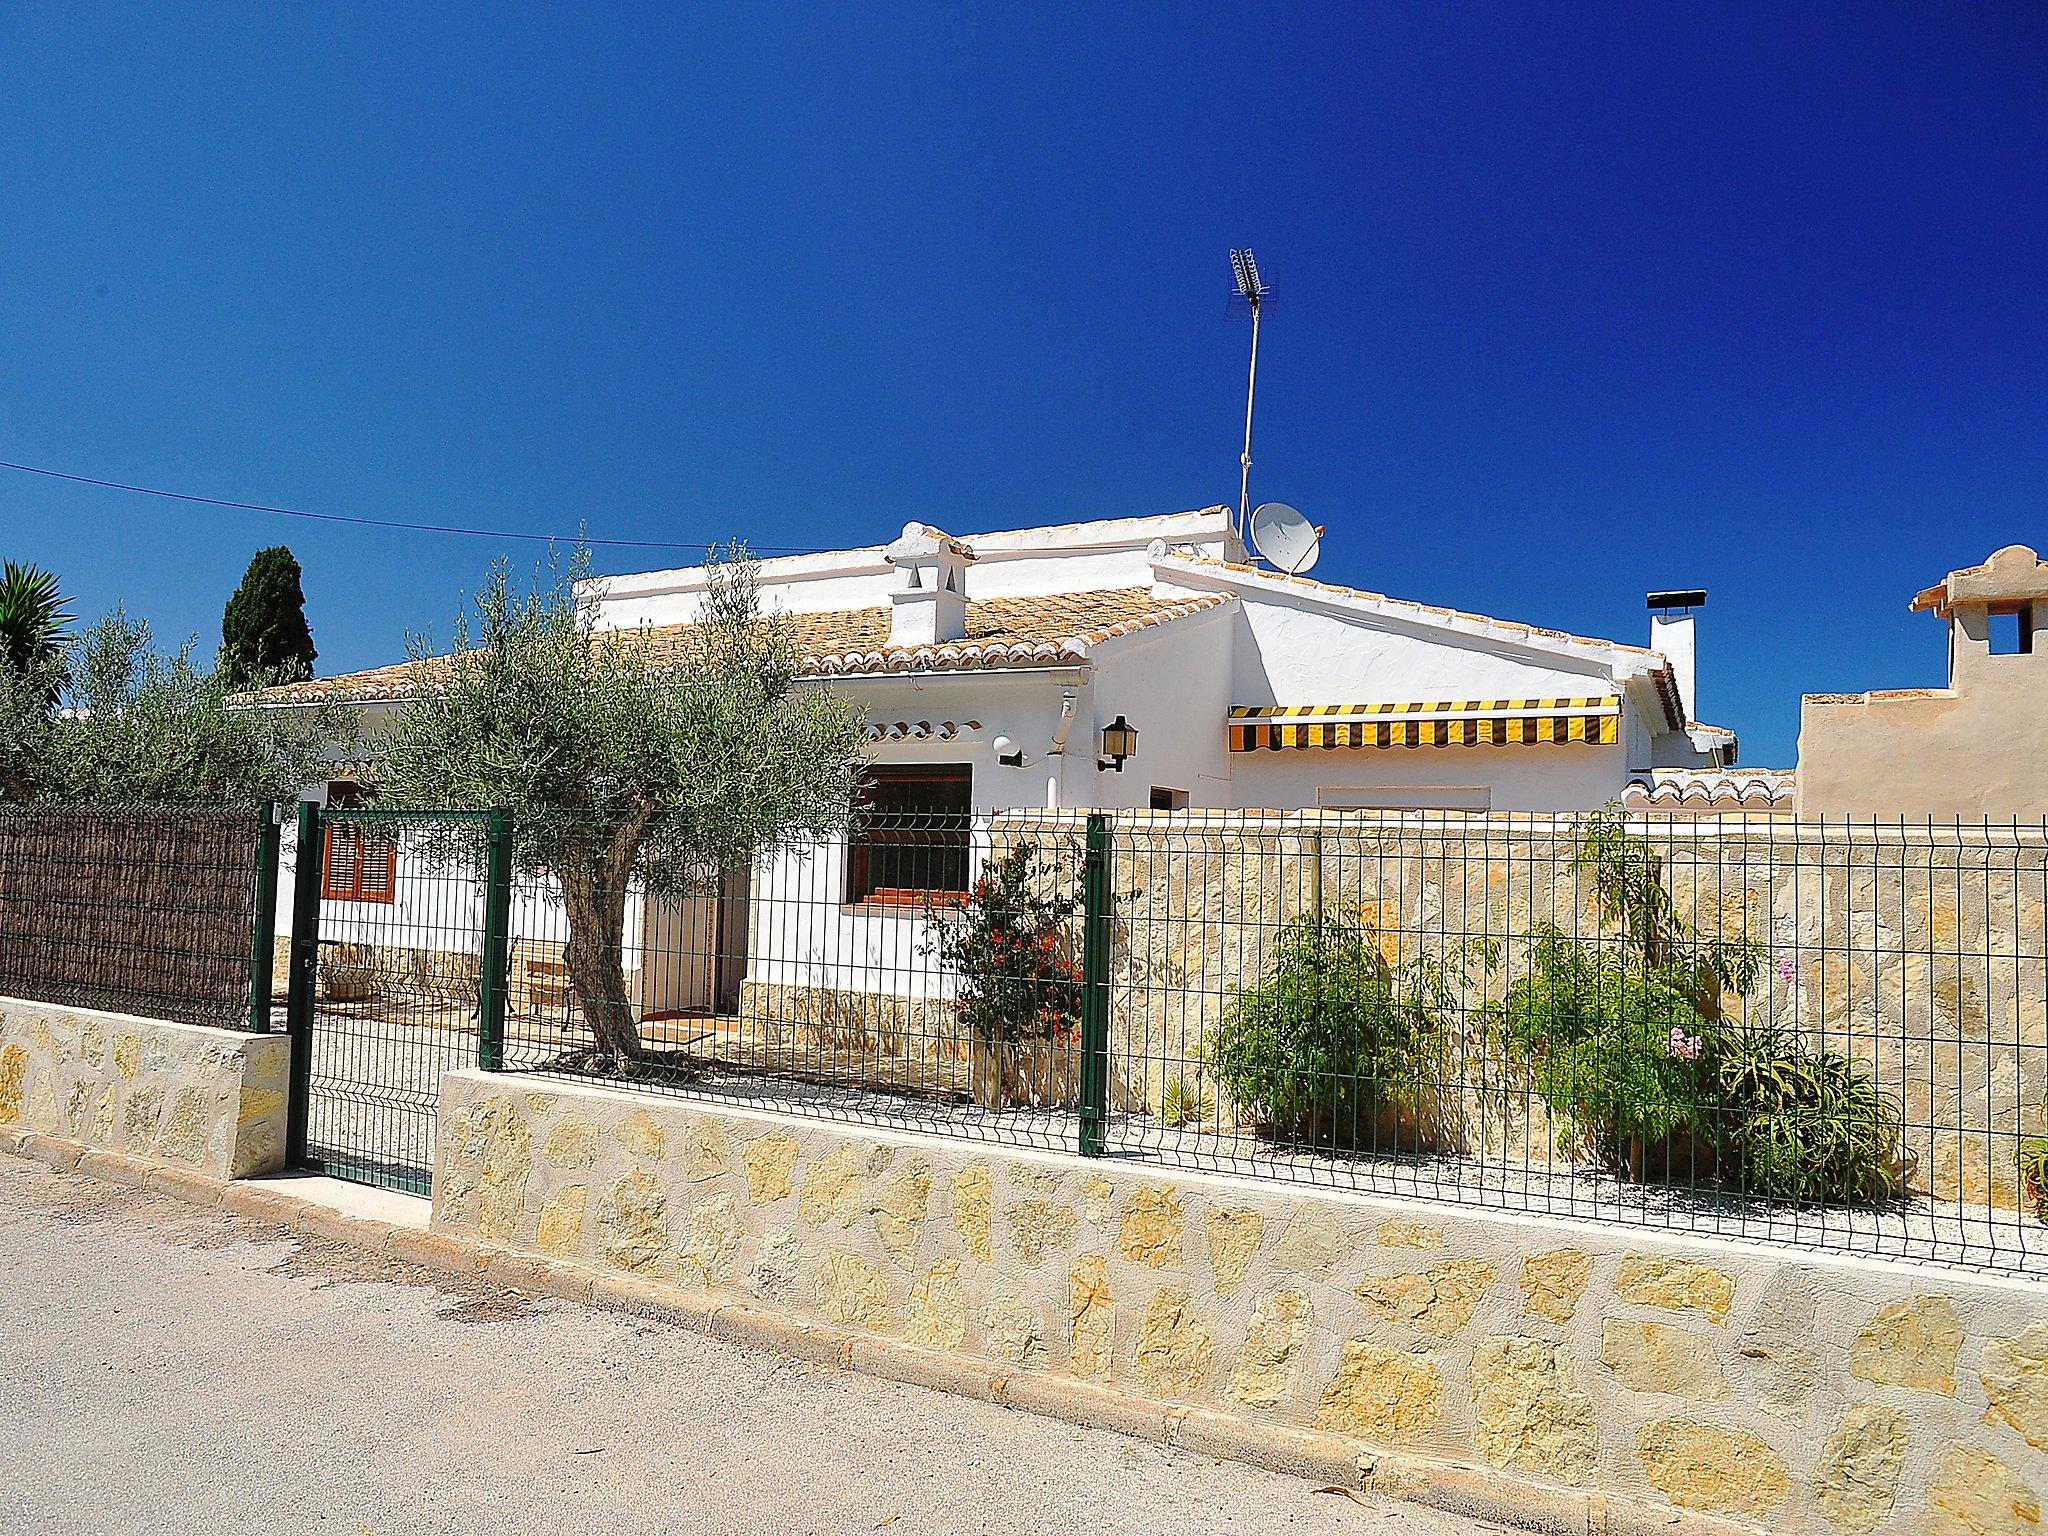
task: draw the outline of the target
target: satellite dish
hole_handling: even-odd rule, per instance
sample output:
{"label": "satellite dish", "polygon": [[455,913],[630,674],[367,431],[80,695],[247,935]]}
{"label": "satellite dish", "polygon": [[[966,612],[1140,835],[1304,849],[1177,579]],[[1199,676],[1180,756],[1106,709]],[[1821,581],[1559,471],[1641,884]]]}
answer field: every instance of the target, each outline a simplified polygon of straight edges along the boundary
{"label": "satellite dish", "polygon": [[1295,508],[1285,503],[1263,503],[1252,512],[1250,520],[1250,540],[1261,558],[1284,574],[1299,575],[1314,567],[1319,557],[1322,529],[1313,525]]}

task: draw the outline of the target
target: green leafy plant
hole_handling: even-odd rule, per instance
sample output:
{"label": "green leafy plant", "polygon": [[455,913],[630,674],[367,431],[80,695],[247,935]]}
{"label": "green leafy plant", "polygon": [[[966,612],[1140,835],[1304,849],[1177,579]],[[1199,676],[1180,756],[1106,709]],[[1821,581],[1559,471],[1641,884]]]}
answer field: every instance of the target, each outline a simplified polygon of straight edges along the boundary
{"label": "green leafy plant", "polygon": [[1165,1125],[1174,1128],[1205,1124],[1213,1113],[1213,1097],[1204,1085],[1199,1071],[1194,1077],[1177,1077],[1165,1085],[1162,1094],[1160,1118]]}
{"label": "green leafy plant", "polygon": [[1066,1043],[1078,1037],[1081,970],[1071,951],[1070,929],[1079,904],[1033,841],[1024,840],[988,861],[958,906],[927,908],[933,924],[927,947],[959,978],[953,1004],[959,1019],[986,1046],[1000,1050],[1027,1042],[1050,1040]]}
{"label": "green leafy plant", "polygon": [[1527,970],[1511,982],[1499,1010],[1501,1034],[1511,1058],[1519,1060],[1560,1123],[1568,1147],[1616,1171],[1639,1176],[1674,1139],[1689,1139],[1702,1122],[1702,1109],[1709,1101],[1713,1064],[1706,1051],[1708,1021],[1685,974],[1650,964],[1616,945],[1577,940],[1547,926],[1531,942]]}
{"label": "green leafy plant", "polygon": [[1724,1181],[1747,1192],[1795,1202],[1876,1201],[1897,1196],[1902,1184],[1897,1162],[1901,1125],[1897,1112],[1861,1067],[1836,1051],[1811,1051],[1792,1035],[1767,1023],[1725,1023],[1715,1032],[1711,1138],[1722,1153]]}
{"label": "green leafy plant", "polygon": [[2048,1224],[2048,1137],[2028,1136],[2021,1139],[2018,1150],[2018,1165],[2025,1196],[2036,1219]]}
{"label": "green leafy plant", "polygon": [[1580,937],[1546,925],[1531,938],[1525,968],[1488,1012],[1498,1037],[1561,1122],[1566,1147],[1630,1178],[1718,1183],[1767,1198],[1797,1202],[1868,1201],[1892,1197],[1900,1190],[1898,1112],[1860,1067],[1837,1052],[1811,1050],[1795,1032],[1745,1020],[1725,1005],[1754,987],[1764,954],[1753,942],[1705,937],[1676,914],[1654,847],[1610,812],[1584,821],[1570,867],[1590,876],[1604,931]]}
{"label": "green leafy plant", "polygon": [[332,749],[356,740],[355,713],[333,702],[290,709],[252,708],[224,675],[195,665],[191,641],[173,652],[158,648],[147,624],[129,619],[118,609],[79,635],[63,660],[42,659],[25,675],[0,667],[0,797],[66,803],[252,806],[264,799],[289,799],[329,775]]}
{"label": "green leafy plant", "polygon": [[1288,922],[1277,935],[1269,968],[1257,984],[1238,993],[1205,1046],[1209,1067],[1236,1107],[1270,1136],[1314,1146],[1415,1148],[1436,1143],[1442,1135],[1441,1092],[1447,1078],[1449,1038],[1445,1022],[1459,968],[1435,955],[1390,968],[1364,928],[1345,916],[1304,914]]}
{"label": "green leafy plant", "polygon": [[55,575],[36,566],[7,561],[0,568],[0,657],[13,672],[26,676],[62,658],[71,616]]}

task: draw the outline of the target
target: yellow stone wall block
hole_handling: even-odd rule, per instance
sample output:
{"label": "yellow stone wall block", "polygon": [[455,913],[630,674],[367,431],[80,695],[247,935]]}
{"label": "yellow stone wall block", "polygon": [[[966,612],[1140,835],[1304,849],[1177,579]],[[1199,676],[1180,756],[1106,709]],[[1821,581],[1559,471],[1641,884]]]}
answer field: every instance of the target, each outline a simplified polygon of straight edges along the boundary
{"label": "yellow stone wall block", "polygon": [[1560,1249],[1528,1256],[1522,1263],[1519,1283],[1525,1312],[1555,1322],[1567,1322],[1572,1318],[1590,1277],[1593,1262],[1591,1254],[1576,1249]]}
{"label": "yellow stone wall block", "polygon": [[1218,1295],[1234,1296],[1241,1287],[1263,1232],[1264,1216],[1256,1209],[1210,1204],[1205,1220],[1208,1255]]}
{"label": "yellow stone wall block", "polygon": [[1444,1339],[1456,1336],[1470,1320],[1497,1272],[1491,1261],[1453,1260],[1421,1272],[1407,1272],[1386,1276],[1367,1276],[1355,1289],[1355,1295],[1382,1319],[1404,1323]]}
{"label": "yellow stone wall block", "polygon": [[700,1182],[719,1177],[729,1172],[732,1165],[732,1148],[729,1135],[720,1122],[708,1115],[692,1121],[684,1133],[681,1152],[683,1178],[691,1182]]}
{"label": "yellow stone wall block", "polygon": [[1650,1483],[1681,1508],[1732,1514],[1764,1522],[1790,1498],[1791,1482],[1782,1458],[1755,1435],[1685,1419],[1664,1419],[1643,1426],[1637,1438],[1638,1457]]}
{"label": "yellow stone wall block", "polygon": [[2031,1323],[2014,1337],[1995,1339],[1984,1346],[1980,1377],[1990,1405],[1987,1417],[2005,1422],[2036,1448],[2048,1448],[2048,1321]]}
{"label": "yellow stone wall block", "polygon": [[700,1203],[693,1212],[679,1251],[679,1276],[683,1283],[711,1289],[731,1282],[744,1230],[733,1197],[722,1193]]}
{"label": "yellow stone wall block", "polygon": [[1443,1232],[1440,1227],[1394,1219],[1390,1219],[1381,1223],[1376,1232],[1375,1239],[1380,1246],[1410,1248],[1428,1250],[1440,1249],[1443,1245]]}
{"label": "yellow stone wall block", "polygon": [[538,1223],[537,1242],[542,1251],[551,1255],[573,1253],[580,1246],[587,1208],[588,1187],[582,1183],[561,1188],[543,1206]]}
{"label": "yellow stone wall block", "polygon": [[1349,1237],[1336,1218],[1324,1212],[1303,1209],[1289,1220],[1273,1253],[1272,1263],[1274,1268],[1316,1279],[1326,1278],[1350,1249]]}
{"label": "yellow stone wall block", "polygon": [[1315,1420],[1316,1426],[1374,1441],[1411,1441],[1428,1432],[1437,1421],[1443,1402],[1442,1369],[1431,1355],[1389,1348],[1367,1340],[1347,1341],[1339,1367],[1321,1398]]}
{"label": "yellow stone wall block", "polygon": [[850,1227],[860,1218],[864,1208],[862,1196],[863,1161],[858,1148],[845,1144],[811,1165],[804,1176],[799,1209],[803,1220],[813,1227],[835,1224],[843,1228]]}
{"label": "yellow stone wall block", "polygon": [[1065,1248],[1070,1241],[1078,1219],[1072,1207],[1042,1197],[1013,1202],[1004,1213],[1014,1251],[1025,1266],[1035,1268],[1051,1253]]}
{"label": "yellow stone wall block", "polygon": [[826,1321],[842,1326],[879,1330],[886,1325],[886,1290],[880,1274],[873,1264],[858,1256],[847,1252],[834,1252],[821,1267],[815,1284],[818,1312]]}
{"label": "yellow stone wall block", "polygon": [[1814,1506],[1835,1530],[1857,1536],[1876,1530],[1892,1512],[1909,1444],[1909,1430],[1904,1416],[1891,1407],[1860,1403],[1851,1408],[1824,1447],[1816,1474]]}
{"label": "yellow stone wall block", "polygon": [[1475,1349],[1469,1375],[1480,1454],[1489,1464],[1573,1484],[1582,1483],[1596,1464],[1598,1441],[1594,1404],[1580,1385],[1572,1352],[1552,1340],[1515,1336],[1486,1340]]}
{"label": "yellow stone wall block", "polygon": [[1662,1323],[1610,1318],[1603,1322],[1601,1360],[1622,1386],[1638,1392],[1659,1392],[1705,1401],[1724,1399],[1730,1392],[1713,1341],[1702,1334]]}
{"label": "yellow stone wall block", "polygon": [[20,1044],[10,1043],[0,1050],[0,1125],[16,1123],[21,1117],[29,1058],[27,1050]]}
{"label": "yellow stone wall block", "polygon": [[1312,1301],[1304,1291],[1285,1287],[1264,1298],[1256,1307],[1249,1322],[1244,1345],[1225,1388],[1229,1398],[1253,1407],[1272,1407],[1289,1395],[1296,1362],[1313,1317]]}
{"label": "yellow stone wall block", "polygon": [[525,1224],[525,1193],[531,1166],[531,1135],[522,1109],[508,1098],[494,1097],[485,1101],[477,1121],[478,1132],[486,1139],[478,1190],[479,1234],[490,1241],[509,1242],[519,1236]]}
{"label": "yellow stone wall block", "polygon": [[1188,1292],[1177,1286],[1165,1286],[1155,1293],[1142,1324],[1134,1358],[1134,1368],[1140,1384],[1149,1395],[1182,1399],[1194,1397],[1205,1379],[1214,1347],[1211,1335],[1203,1323]]}
{"label": "yellow stone wall block", "polygon": [[956,1173],[951,1184],[951,1209],[956,1232],[972,1258],[988,1263],[992,1256],[992,1176],[987,1166],[974,1163]]}
{"label": "yellow stone wall block", "polygon": [[1955,1391],[1955,1363],[1964,1336],[1954,1304],[1944,1296],[1927,1296],[1896,1302],[1881,1308],[1857,1334],[1850,1346],[1850,1374],[1873,1384],[1903,1386],[1952,1396]]}
{"label": "yellow stone wall block", "polygon": [[958,1259],[948,1257],[934,1262],[923,1276],[912,1287],[905,1333],[907,1341],[921,1347],[945,1351],[957,1350],[964,1341],[966,1330],[966,1306]]}
{"label": "yellow stone wall block", "polygon": [[1082,1180],[1079,1187],[1079,1203],[1082,1217],[1092,1224],[1099,1226],[1106,1223],[1113,1207],[1116,1192],[1115,1187],[1109,1180],[1099,1175],[1089,1175]]}
{"label": "yellow stone wall block", "polygon": [[1726,1270],[1688,1260],[1665,1256],[1630,1254],[1623,1257],[1614,1282],[1615,1295],[1623,1301],[1670,1310],[1695,1310],[1719,1324],[1727,1318],[1735,1296],[1735,1278]]}
{"label": "yellow stone wall block", "polygon": [[662,1125],[650,1114],[643,1110],[636,1110],[622,1118],[612,1129],[612,1137],[633,1157],[650,1160],[659,1159],[664,1153],[666,1136]]}
{"label": "yellow stone wall block", "polygon": [[1114,1347],[1115,1306],[1107,1278],[1107,1261],[1102,1254],[1084,1254],[1075,1259],[1070,1269],[1069,1290],[1070,1349],[1069,1370],[1083,1379],[1107,1380],[1110,1374]]}
{"label": "yellow stone wall block", "polygon": [[2043,1521],[2039,1496],[2001,1460],[1976,1446],[1951,1443],[1941,1450],[1929,1485],[1927,1515],[1924,1526],[1926,1536],[2038,1536]]}
{"label": "yellow stone wall block", "polygon": [[917,1157],[886,1178],[877,1188],[873,1208],[873,1215],[882,1246],[889,1257],[906,1268],[912,1267],[922,1241],[928,1215],[932,1181],[928,1161]]}
{"label": "yellow stone wall block", "polygon": [[1119,1248],[1130,1262],[1151,1267],[1165,1267],[1178,1256],[1181,1241],[1184,1201],[1171,1187],[1144,1185],[1134,1190],[1125,1208],[1119,1234]]}
{"label": "yellow stone wall block", "polygon": [[1021,1298],[1011,1295],[1001,1295],[990,1299],[983,1312],[983,1344],[993,1357],[1028,1368],[1035,1368],[1044,1362],[1046,1350],[1042,1320],[1037,1310]]}
{"label": "yellow stone wall block", "polygon": [[670,1243],[666,1221],[667,1198],[651,1174],[638,1170],[621,1178],[600,1200],[597,1213],[599,1256],[614,1266],[640,1274],[659,1269],[668,1255]]}
{"label": "yellow stone wall block", "polygon": [[796,1139],[781,1132],[770,1132],[748,1139],[742,1151],[749,1198],[757,1203],[770,1203],[787,1198],[791,1194],[793,1172],[800,1149]]}

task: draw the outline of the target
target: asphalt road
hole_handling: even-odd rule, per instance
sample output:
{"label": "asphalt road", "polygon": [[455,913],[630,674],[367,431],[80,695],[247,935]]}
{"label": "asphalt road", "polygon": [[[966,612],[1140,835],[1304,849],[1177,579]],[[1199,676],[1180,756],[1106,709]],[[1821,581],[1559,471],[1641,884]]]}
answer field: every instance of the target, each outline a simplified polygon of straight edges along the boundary
{"label": "asphalt road", "polygon": [[394,1536],[403,1532],[772,1533],[1106,1533],[1312,1532],[1474,1536],[1491,1528],[1406,1505],[1357,1503],[1298,1480],[781,1357],[600,1310],[442,1278],[333,1244],[0,1155],[0,1405],[0,1532],[46,1535],[186,1531]]}

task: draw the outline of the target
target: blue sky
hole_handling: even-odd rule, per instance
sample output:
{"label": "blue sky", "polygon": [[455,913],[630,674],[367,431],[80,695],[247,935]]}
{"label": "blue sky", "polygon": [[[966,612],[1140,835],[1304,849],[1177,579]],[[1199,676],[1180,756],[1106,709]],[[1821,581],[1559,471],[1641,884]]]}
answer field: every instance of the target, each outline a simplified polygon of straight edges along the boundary
{"label": "blue sky", "polygon": [[[1741,730],[1746,762],[1791,762],[1800,692],[1938,682],[1942,650],[1934,621],[1905,611],[1912,590],[2013,540],[2048,545],[2047,13],[2026,5],[890,8],[865,17],[733,7],[456,8],[63,6],[18,0],[0,14],[0,458],[223,497],[365,516],[802,548],[882,540],[911,517],[958,531],[1175,509],[1235,499],[1246,330],[1225,312],[1228,246],[1252,244],[1277,294],[1263,344],[1254,498],[1291,500],[1329,527],[1326,578],[1580,632],[1641,640],[1647,588],[1704,585],[1702,714]],[[494,550],[486,541],[289,523],[0,473],[0,555],[55,568],[88,618],[121,600],[167,634],[217,643],[220,608],[254,548],[285,540],[302,559],[322,671],[396,659],[408,626],[441,632]],[[657,551],[607,551],[601,569],[679,564]]]}

